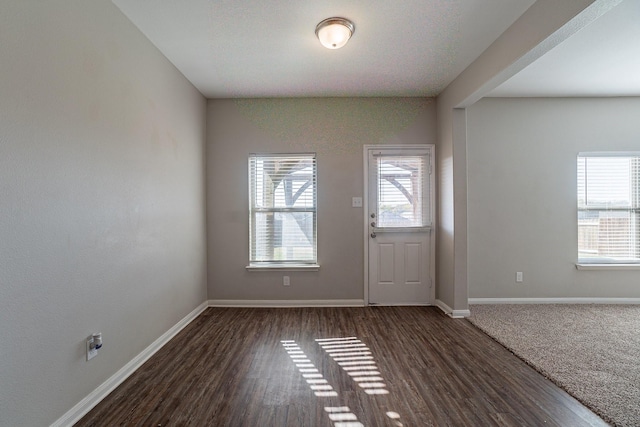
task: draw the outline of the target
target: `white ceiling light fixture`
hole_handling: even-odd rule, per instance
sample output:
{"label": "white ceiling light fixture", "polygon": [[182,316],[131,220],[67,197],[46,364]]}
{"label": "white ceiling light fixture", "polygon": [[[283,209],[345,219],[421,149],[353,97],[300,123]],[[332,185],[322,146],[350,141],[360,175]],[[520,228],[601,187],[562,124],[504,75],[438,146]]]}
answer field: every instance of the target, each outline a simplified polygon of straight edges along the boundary
{"label": "white ceiling light fixture", "polygon": [[354,23],[344,18],[334,17],[321,21],[316,27],[315,32],[321,44],[328,49],[338,49],[344,46],[352,36],[355,30]]}

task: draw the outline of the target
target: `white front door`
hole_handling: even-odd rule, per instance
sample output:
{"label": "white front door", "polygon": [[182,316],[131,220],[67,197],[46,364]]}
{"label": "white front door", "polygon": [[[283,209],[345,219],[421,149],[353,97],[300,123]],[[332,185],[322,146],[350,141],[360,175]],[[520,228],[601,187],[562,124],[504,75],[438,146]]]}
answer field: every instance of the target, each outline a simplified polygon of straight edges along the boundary
{"label": "white front door", "polygon": [[431,177],[433,154],[433,145],[419,145],[385,148],[366,146],[365,151],[367,178],[367,206],[368,300],[369,304],[394,305],[423,305],[432,304],[435,293],[433,289],[432,270],[433,258],[432,237],[433,185]]}

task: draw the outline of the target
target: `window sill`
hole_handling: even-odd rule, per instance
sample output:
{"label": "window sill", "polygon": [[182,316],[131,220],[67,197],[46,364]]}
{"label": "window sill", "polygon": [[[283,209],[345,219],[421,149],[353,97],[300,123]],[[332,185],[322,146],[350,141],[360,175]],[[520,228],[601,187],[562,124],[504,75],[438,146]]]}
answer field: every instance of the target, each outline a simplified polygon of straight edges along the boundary
{"label": "window sill", "polygon": [[579,270],[640,270],[640,264],[600,264],[592,263],[594,264],[584,263],[577,263],[575,267]]}
{"label": "window sill", "polygon": [[271,265],[250,265],[246,266],[246,271],[318,271],[320,267],[318,264],[273,264]]}

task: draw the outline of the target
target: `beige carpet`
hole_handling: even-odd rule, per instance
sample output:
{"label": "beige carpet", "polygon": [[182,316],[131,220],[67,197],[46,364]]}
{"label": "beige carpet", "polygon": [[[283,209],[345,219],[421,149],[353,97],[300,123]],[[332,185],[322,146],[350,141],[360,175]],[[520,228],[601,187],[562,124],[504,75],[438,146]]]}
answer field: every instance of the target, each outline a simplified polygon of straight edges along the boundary
{"label": "beige carpet", "polygon": [[536,305],[472,305],[470,321],[602,417],[606,421],[616,426],[640,426],[640,305],[566,305],[562,304]]}

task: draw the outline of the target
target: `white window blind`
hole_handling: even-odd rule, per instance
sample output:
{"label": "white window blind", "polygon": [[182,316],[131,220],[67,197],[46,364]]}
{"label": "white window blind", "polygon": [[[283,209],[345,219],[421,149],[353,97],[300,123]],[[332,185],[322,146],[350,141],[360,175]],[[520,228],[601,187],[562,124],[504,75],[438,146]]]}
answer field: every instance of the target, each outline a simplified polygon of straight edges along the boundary
{"label": "white window blind", "polygon": [[578,257],[580,263],[612,263],[616,264],[640,263],[640,153],[580,153],[577,160],[578,212]]}
{"label": "white window blind", "polygon": [[250,210],[250,265],[286,264],[315,264],[317,260],[316,225],[317,178],[315,154],[297,154],[267,155],[253,154],[249,156]]}
{"label": "white window blind", "polygon": [[377,208],[378,228],[426,227],[430,225],[429,188],[429,171],[430,161],[428,155],[376,155],[377,190]]}

